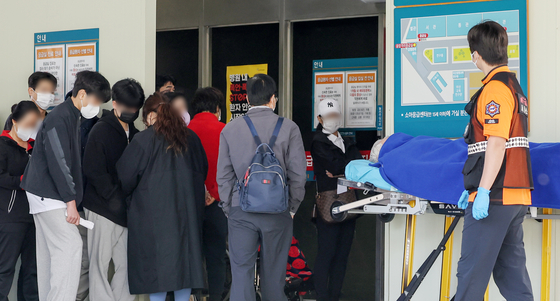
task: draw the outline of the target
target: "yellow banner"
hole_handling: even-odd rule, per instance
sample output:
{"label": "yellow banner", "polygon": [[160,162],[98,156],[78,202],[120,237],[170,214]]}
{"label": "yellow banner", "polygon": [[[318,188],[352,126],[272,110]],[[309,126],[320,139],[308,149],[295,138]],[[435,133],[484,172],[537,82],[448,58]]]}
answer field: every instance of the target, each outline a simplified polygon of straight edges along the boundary
{"label": "yellow banner", "polygon": [[268,70],[268,64],[258,64],[256,65],[230,66],[227,67],[226,76],[227,89],[226,90],[226,104],[227,116],[226,123],[238,117],[245,115],[249,108],[247,101],[246,88],[247,80],[256,74],[262,73],[263,74],[267,74]]}

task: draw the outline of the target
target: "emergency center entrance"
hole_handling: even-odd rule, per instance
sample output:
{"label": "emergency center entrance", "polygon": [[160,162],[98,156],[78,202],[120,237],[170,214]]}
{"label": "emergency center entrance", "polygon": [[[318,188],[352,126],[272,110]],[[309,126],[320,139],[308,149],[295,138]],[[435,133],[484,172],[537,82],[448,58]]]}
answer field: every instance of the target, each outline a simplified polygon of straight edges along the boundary
{"label": "emergency center entrance", "polygon": [[[376,16],[367,17],[308,21],[293,21],[288,28],[291,45],[286,49],[280,42],[285,32],[282,24],[276,23],[236,26],[207,27],[209,48],[207,54],[208,70],[200,70],[205,68],[204,55],[194,52],[195,47],[201,49],[200,29],[167,31],[157,32],[157,59],[156,64],[158,74],[174,76],[177,80],[176,89],[185,93],[190,100],[198,86],[213,86],[219,89],[228,97],[226,93],[234,93],[228,74],[228,67],[267,64],[267,73],[277,82],[280,96],[276,111],[282,106],[292,109],[279,113],[290,117],[300,128],[306,152],[309,152],[314,133],[313,120],[317,118],[313,114],[313,60],[368,58],[376,57],[383,63],[382,53],[378,50],[383,47],[379,29],[380,18]],[[383,240],[384,226],[377,216],[365,216],[358,219],[342,292],[341,300],[382,300],[383,292]],[[306,196],[294,219],[294,234],[312,270],[317,254],[317,229],[312,220],[312,213],[316,192],[316,185],[311,175],[306,185]],[[360,150],[367,154],[378,137],[377,128],[344,131],[346,135],[350,135],[355,139]],[[282,61],[283,52],[288,52],[291,59],[289,65]],[[222,120],[227,120],[226,111],[232,109],[228,104],[222,109]],[[378,76],[383,76],[382,63],[378,67]],[[314,294],[306,297],[314,301]],[[288,107],[281,103],[290,102]]]}

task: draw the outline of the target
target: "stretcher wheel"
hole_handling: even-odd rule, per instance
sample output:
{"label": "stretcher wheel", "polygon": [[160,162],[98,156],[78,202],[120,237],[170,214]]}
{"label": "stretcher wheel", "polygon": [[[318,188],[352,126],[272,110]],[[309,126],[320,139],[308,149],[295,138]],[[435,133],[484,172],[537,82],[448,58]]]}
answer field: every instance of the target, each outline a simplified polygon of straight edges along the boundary
{"label": "stretcher wheel", "polygon": [[380,218],[382,222],[387,223],[391,222],[394,219],[395,215],[396,214],[380,214],[379,217]]}
{"label": "stretcher wheel", "polygon": [[336,207],[338,207],[344,205],[344,203],[340,201],[334,201],[331,206],[330,210],[331,214],[331,216],[334,222],[341,222],[345,220],[348,214],[346,211],[336,214],[332,213],[332,209]]}

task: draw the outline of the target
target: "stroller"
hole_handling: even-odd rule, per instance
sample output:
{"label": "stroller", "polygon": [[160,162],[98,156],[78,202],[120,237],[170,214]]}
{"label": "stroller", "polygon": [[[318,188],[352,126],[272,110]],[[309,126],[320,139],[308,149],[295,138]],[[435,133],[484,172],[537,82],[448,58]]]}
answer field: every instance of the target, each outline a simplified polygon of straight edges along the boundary
{"label": "stroller", "polygon": [[[288,300],[291,301],[302,301],[304,296],[306,296],[314,290],[313,281],[313,275],[311,270],[308,265],[304,255],[299,246],[299,242],[293,237],[289,254],[286,273],[286,282],[284,290]],[[262,294],[260,290],[260,276],[259,272],[260,264],[260,257],[257,257],[255,268],[255,279],[256,301],[262,301]],[[227,259],[228,273],[227,285],[223,300],[225,301],[229,301],[230,294],[231,278],[229,255]]]}

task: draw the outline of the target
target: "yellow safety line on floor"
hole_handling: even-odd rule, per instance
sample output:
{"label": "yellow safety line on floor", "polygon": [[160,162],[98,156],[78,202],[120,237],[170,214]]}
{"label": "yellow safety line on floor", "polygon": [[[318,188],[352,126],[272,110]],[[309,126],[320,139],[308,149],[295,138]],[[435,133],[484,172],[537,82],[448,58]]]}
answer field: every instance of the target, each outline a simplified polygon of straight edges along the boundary
{"label": "yellow safety line on floor", "polygon": [[414,247],[415,233],[416,219],[416,215],[407,215],[406,226],[405,242],[405,246],[403,259],[403,263],[402,286],[401,293],[403,293],[405,288],[410,282],[413,276],[413,267]]}
{"label": "yellow safety line on floor", "polygon": [[[550,301],[550,271],[551,257],[552,223],[552,219],[542,219],[542,251],[541,274],[541,301]],[[552,214],[552,209],[543,209],[543,214]]]}
{"label": "yellow safety line on floor", "polygon": [[[453,243],[453,235],[452,233],[445,246],[445,250],[443,254],[440,290],[440,301],[449,301],[452,297],[450,294],[450,289],[451,271],[452,265]],[[444,223],[444,233],[446,233],[450,226],[453,220],[453,217],[446,216]]]}

